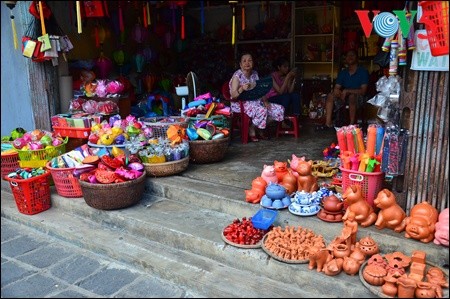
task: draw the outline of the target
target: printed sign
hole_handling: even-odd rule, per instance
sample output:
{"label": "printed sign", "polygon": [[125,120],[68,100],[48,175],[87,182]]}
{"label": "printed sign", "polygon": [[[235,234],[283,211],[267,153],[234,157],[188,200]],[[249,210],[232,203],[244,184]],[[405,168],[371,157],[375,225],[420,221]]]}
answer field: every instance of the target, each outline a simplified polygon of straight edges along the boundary
{"label": "printed sign", "polygon": [[430,49],[429,43],[427,38],[420,38],[417,36],[426,36],[427,34],[426,30],[416,30],[415,33],[416,48],[413,52],[411,65],[411,69],[414,70],[439,71],[449,71],[449,55],[437,56],[432,56]]}

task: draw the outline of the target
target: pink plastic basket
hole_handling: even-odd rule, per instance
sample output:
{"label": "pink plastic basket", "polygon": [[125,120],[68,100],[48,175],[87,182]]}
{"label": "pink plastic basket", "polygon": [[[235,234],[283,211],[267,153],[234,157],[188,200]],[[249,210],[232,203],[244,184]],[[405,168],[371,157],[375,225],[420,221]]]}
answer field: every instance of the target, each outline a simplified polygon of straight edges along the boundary
{"label": "pink plastic basket", "polygon": [[384,176],[384,172],[362,172],[345,169],[341,167],[340,169],[342,173],[342,191],[344,192],[349,186],[354,185],[358,185],[361,187],[362,193],[365,199],[370,205],[374,207],[374,200],[383,187]]}
{"label": "pink plastic basket", "polygon": [[84,197],[78,180],[73,174],[73,170],[76,168],[52,168],[49,161],[45,167],[50,170],[57,192],[61,196],[70,198],[79,197]]}

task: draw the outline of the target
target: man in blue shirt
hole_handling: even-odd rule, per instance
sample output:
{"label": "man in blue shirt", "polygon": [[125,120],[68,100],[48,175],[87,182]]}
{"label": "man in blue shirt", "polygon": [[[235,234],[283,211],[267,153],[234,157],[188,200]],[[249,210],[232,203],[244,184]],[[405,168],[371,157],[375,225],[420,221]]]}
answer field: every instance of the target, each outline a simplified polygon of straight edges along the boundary
{"label": "man in blue shirt", "polygon": [[333,105],[345,105],[345,101],[348,100],[350,119],[350,124],[355,124],[357,104],[366,94],[369,80],[369,74],[366,68],[358,64],[357,50],[348,50],[344,59],[348,67],[340,71],[337,77],[335,85],[332,92],[327,96],[326,107],[326,123],[325,128],[330,128],[333,126],[332,121]]}

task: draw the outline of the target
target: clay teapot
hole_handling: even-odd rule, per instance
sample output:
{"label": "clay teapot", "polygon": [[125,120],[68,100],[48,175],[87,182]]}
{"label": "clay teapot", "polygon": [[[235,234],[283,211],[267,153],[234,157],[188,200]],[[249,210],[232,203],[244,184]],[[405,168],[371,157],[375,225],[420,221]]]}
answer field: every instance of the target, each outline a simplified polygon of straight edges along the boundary
{"label": "clay teapot", "polygon": [[326,211],[331,212],[337,212],[342,211],[343,205],[344,204],[338,197],[333,194],[332,195],[325,197],[324,197],[322,201],[323,207]]}

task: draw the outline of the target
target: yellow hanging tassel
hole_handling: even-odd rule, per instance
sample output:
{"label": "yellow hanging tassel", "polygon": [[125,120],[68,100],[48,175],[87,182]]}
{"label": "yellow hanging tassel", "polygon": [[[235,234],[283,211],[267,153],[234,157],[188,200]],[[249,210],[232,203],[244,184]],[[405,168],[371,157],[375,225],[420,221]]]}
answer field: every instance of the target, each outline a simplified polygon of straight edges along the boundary
{"label": "yellow hanging tassel", "polygon": [[18,49],[18,44],[17,33],[13,15],[11,15],[11,20],[12,30],[14,46],[15,49]]}
{"label": "yellow hanging tassel", "polygon": [[78,33],[81,34],[82,32],[81,15],[81,6],[80,1],[76,1],[76,9],[77,19],[77,23]]}
{"label": "yellow hanging tassel", "polygon": [[233,46],[235,43],[235,8],[233,5],[232,16],[232,40],[231,42]]}

